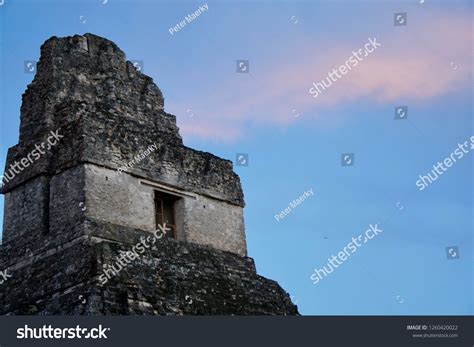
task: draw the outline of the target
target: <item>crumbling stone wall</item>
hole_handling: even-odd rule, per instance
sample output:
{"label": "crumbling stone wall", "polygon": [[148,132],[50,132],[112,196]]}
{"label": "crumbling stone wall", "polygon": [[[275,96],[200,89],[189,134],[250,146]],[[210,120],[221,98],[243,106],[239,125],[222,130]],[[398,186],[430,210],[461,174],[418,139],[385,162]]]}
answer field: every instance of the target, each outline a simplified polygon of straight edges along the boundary
{"label": "crumbling stone wall", "polygon": [[[0,314],[73,315],[81,314],[110,315],[144,314],[157,315],[296,315],[298,310],[291,302],[288,294],[275,282],[257,275],[253,259],[197,245],[164,238],[160,239],[138,259],[132,262],[103,286],[98,278],[105,267],[114,264],[122,251],[129,251],[147,232],[113,226],[89,221],[86,225],[88,237],[81,237],[60,247],[28,257],[10,268],[12,276],[0,291]],[[118,238],[121,242],[110,242],[104,238]]]}
{"label": "crumbling stone wall", "polygon": [[25,238],[36,233],[38,231],[43,231],[47,225],[49,217],[47,213],[49,203],[48,199],[49,195],[49,179],[43,176],[27,182],[14,190],[5,194],[4,205],[4,209],[9,212],[5,214],[3,222],[3,242],[7,243],[15,237],[21,237]]}

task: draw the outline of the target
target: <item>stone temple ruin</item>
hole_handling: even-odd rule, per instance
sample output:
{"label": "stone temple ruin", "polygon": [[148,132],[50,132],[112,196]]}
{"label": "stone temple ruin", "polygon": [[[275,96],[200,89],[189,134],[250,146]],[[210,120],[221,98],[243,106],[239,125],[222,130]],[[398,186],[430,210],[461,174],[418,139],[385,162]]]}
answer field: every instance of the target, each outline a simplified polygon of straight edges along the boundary
{"label": "stone temple ruin", "polygon": [[[0,314],[73,315],[147,314],[156,315],[294,315],[298,314],[287,293],[275,282],[257,275],[253,260],[247,256],[243,216],[244,200],[239,178],[233,171],[231,162],[184,146],[174,116],[165,112],[162,93],[149,77],[138,71],[113,42],[91,34],[62,38],[52,37],[43,44],[35,78],[22,97],[19,144],[9,149],[1,191],[5,196],[3,243],[0,247],[0,271],[6,270],[10,277],[0,285]],[[52,146],[47,139],[53,131],[60,135],[59,143]],[[166,233],[157,233],[164,224],[167,228]]]}

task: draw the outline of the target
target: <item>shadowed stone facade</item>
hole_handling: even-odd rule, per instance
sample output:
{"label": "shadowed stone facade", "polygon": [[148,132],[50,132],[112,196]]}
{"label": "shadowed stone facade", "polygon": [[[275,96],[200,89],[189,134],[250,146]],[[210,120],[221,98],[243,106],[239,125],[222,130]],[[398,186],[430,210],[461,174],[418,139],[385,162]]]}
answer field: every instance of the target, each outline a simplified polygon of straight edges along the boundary
{"label": "shadowed stone facade", "polygon": [[[244,200],[239,178],[233,171],[231,162],[184,146],[174,116],[165,112],[162,93],[149,77],[137,71],[113,42],[91,34],[62,38],[52,37],[43,44],[35,78],[23,95],[19,143],[8,151],[4,183],[0,191],[5,195],[3,243],[0,249],[0,270],[7,269],[11,277],[0,286],[0,314],[275,314],[297,314],[297,310],[284,290],[276,283],[257,275],[253,260],[247,256],[243,216]],[[175,228],[174,237],[160,239],[103,285],[98,279],[106,267],[114,265],[119,256],[153,233],[169,208]],[[60,141],[53,146],[45,145],[52,131],[61,135]],[[27,167],[18,171],[18,162]],[[10,169],[16,165],[15,175]]]}

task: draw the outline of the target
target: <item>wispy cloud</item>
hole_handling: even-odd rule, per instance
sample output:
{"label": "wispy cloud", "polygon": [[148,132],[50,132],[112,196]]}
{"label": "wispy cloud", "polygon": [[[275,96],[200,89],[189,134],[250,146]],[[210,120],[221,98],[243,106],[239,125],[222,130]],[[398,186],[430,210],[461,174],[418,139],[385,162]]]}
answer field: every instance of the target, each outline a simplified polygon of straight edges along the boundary
{"label": "wispy cloud", "polygon": [[378,103],[395,103],[401,100],[408,102],[426,102],[468,86],[472,75],[471,29],[469,16],[453,15],[433,16],[403,29],[391,27],[385,32],[372,34],[382,46],[315,99],[308,93],[312,83],[326,78],[328,72],[344,63],[354,50],[360,48],[365,42],[349,42],[341,38],[335,38],[325,47],[317,46],[313,39],[301,40],[299,44],[304,55],[297,61],[290,59],[279,59],[265,67],[266,71],[244,79],[223,81],[216,92],[209,96],[205,91],[196,91],[194,100],[188,100],[199,112],[199,118],[190,119],[181,116],[186,108],[182,105],[167,105],[168,111],[178,114],[182,134],[186,137],[195,137],[215,141],[235,141],[255,126],[287,126],[296,120],[292,108],[303,114],[313,113],[315,121],[325,120],[324,111],[333,106],[349,106],[365,98]]}

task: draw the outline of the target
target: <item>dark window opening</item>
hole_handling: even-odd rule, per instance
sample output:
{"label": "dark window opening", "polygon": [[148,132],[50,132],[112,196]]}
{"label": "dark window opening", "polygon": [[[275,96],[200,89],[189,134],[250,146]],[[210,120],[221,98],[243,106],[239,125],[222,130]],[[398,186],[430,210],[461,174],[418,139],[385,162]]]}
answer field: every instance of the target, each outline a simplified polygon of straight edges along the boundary
{"label": "dark window opening", "polygon": [[162,225],[166,224],[166,232],[165,237],[176,238],[176,234],[175,211],[175,202],[179,198],[159,191],[155,191],[155,210],[156,228],[158,229],[159,225],[164,226]]}

